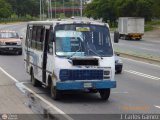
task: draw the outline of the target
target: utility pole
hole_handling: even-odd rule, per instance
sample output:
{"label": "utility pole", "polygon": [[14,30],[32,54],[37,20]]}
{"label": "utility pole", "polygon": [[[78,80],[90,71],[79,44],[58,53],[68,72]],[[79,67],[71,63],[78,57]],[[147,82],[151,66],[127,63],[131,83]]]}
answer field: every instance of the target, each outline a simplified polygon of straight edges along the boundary
{"label": "utility pole", "polygon": [[84,1],[80,0],[80,12],[81,18],[83,15],[83,2]]}
{"label": "utility pole", "polygon": [[63,1],[63,12],[65,16],[64,4],[64,0]]}
{"label": "utility pole", "polygon": [[42,0],[40,0],[40,20],[42,20]]}
{"label": "utility pole", "polygon": [[72,17],[74,17],[74,12],[75,14],[74,8],[75,10],[74,4],[74,0],[72,0]]}
{"label": "utility pole", "polygon": [[42,0],[42,4],[41,2],[42,8],[42,20],[44,20],[44,13],[45,15],[44,10],[44,0]]}
{"label": "utility pole", "polygon": [[51,0],[50,1],[50,14],[51,16],[50,16],[52,20],[52,2]]}
{"label": "utility pole", "polygon": [[55,20],[56,18],[56,0],[55,1]]}

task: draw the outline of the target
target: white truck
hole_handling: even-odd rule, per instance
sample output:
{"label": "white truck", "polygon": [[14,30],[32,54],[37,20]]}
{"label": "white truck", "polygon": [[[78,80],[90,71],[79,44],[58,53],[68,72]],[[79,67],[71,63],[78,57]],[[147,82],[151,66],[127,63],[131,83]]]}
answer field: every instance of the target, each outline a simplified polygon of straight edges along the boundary
{"label": "white truck", "polygon": [[142,39],[142,37],[144,34],[144,25],[145,21],[144,23],[144,18],[134,17],[120,17],[118,23],[118,30],[120,35],[119,36],[119,37],[127,40],[128,39],[132,39],[136,40],[134,39],[138,40]]}

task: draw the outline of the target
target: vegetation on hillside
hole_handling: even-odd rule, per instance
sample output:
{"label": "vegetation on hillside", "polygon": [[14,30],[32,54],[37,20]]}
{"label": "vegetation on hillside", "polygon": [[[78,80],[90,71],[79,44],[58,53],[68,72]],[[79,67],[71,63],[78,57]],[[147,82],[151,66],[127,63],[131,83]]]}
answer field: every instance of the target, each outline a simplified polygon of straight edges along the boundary
{"label": "vegetation on hillside", "polygon": [[[111,26],[112,27],[116,26],[118,17],[144,17],[148,25],[148,26],[145,28],[149,30],[152,29],[153,24],[149,24],[152,23],[148,21],[150,21],[160,19],[160,0],[94,0],[89,4],[85,5],[84,10],[84,15],[88,17],[92,17],[96,19],[101,19],[106,22],[109,22]],[[15,20],[22,19],[20,20],[28,19],[28,20],[39,17],[40,11],[40,0],[0,0],[0,21],[8,21],[13,19]],[[69,7],[74,7],[72,6],[79,7],[80,5],[80,0],[52,0],[52,5],[54,9],[55,3],[56,2],[56,7],[64,7],[62,6]],[[46,0],[42,0],[45,14],[47,15],[47,5]],[[63,13],[56,13],[61,15],[58,16],[62,16],[64,17],[67,15]]]}
{"label": "vegetation on hillside", "polygon": [[110,22],[113,27],[119,17],[144,17],[146,21],[150,21],[153,19],[160,19],[160,0],[93,0],[93,2],[87,5],[86,9],[85,10],[85,15],[88,17],[92,17],[96,19],[98,19],[102,18],[104,22]]}

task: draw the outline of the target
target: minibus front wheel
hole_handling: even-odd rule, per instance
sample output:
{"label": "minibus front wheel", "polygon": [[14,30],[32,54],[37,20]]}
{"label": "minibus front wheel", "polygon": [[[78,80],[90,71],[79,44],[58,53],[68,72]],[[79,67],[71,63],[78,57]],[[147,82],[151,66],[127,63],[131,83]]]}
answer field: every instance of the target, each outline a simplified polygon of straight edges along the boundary
{"label": "minibus front wheel", "polygon": [[108,100],[110,95],[110,88],[106,89],[103,89],[99,90],[100,95],[102,100]]}
{"label": "minibus front wheel", "polygon": [[59,100],[61,97],[61,91],[56,89],[56,88],[53,84],[53,82],[50,89],[51,94],[51,98],[53,98],[55,100]]}

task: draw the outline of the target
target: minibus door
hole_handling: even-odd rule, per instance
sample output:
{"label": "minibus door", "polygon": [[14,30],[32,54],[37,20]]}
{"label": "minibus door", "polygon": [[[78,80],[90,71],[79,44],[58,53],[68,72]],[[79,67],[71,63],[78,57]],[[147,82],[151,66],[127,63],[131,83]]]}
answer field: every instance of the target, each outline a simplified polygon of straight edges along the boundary
{"label": "minibus door", "polygon": [[26,65],[26,69],[29,73],[30,67],[29,68],[30,61],[30,54],[31,40],[32,26],[27,25],[29,26],[27,26],[27,31],[25,45],[25,49],[26,55],[25,53]]}
{"label": "minibus door", "polygon": [[43,49],[42,62],[42,79],[43,83],[46,83],[46,76],[47,62],[47,58],[48,46],[49,36],[49,32],[50,30],[49,29],[45,29],[45,34],[46,32],[45,37]]}

